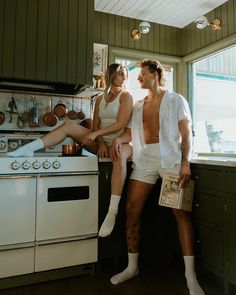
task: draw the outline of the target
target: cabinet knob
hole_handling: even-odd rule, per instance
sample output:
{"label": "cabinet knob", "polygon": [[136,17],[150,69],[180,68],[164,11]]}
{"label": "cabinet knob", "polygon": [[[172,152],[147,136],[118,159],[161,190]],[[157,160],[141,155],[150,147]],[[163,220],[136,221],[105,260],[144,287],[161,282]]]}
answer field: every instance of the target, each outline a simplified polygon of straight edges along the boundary
{"label": "cabinet knob", "polygon": [[195,203],[195,207],[200,207],[200,204],[199,203]]}
{"label": "cabinet knob", "polygon": [[195,179],[199,179],[199,176],[194,176]]}

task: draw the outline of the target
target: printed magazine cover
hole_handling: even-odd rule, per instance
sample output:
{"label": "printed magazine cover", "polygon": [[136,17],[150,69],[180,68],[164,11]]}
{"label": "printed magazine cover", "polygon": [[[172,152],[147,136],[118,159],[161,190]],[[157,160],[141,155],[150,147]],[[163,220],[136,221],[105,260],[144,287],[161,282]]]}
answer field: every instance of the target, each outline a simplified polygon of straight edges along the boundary
{"label": "printed magazine cover", "polygon": [[192,207],[193,194],[194,188],[194,181],[190,180],[186,188],[181,189],[177,183],[178,179],[178,176],[166,175],[163,177],[161,191],[159,199],[159,205],[173,208],[182,209],[187,211],[191,211]]}

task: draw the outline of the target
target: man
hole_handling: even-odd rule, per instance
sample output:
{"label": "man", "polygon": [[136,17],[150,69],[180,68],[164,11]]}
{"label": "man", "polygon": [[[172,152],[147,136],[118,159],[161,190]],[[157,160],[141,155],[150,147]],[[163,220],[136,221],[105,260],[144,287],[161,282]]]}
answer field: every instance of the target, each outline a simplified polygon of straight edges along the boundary
{"label": "man", "polygon": [[[190,179],[191,173],[190,167],[191,143],[191,116],[187,102],[181,95],[164,89],[164,70],[162,66],[158,61],[150,60],[144,60],[141,64],[141,71],[138,79],[142,88],[148,89],[148,95],[143,99],[135,103],[130,127],[121,136],[117,138],[112,147],[112,158],[119,157],[119,153],[123,143],[128,142],[132,139],[133,151],[133,170],[129,181],[128,196],[126,208],[127,214],[127,227],[126,231],[128,250],[128,266],[124,271],[112,277],[110,282],[117,284],[125,281],[139,274],[138,263],[138,250],[140,234],[140,217],[146,200],[158,178],[166,174],[170,174],[179,175],[178,183],[183,187],[187,185]],[[194,268],[193,231],[189,213],[183,210],[173,209],[174,214],[177,220],[179,236],[185,265],[185,275],[190,295],[205,295],[197,280]]]}

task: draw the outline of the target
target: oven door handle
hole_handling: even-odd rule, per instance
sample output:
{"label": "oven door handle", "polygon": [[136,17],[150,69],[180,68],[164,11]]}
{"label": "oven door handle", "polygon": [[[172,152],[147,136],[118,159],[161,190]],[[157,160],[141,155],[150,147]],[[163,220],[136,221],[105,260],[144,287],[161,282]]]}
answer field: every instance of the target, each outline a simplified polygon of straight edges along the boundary
{"label": "oven door handle", "polygon": [[19,179],[32,178],[36,178],[36,175],[0,175],[0,179]]}
{"label": "oven door handle", "polygon": [[48,177],[66,176],[81,176],[85,175],[84,176],[93,175],[97,175],[101,174],[97,171],[90,171],[86,172],[76,172],[72,173],[74,172],[62,173],[64,172],[60,173],[61,172],[53,173],[48,173],[38,174],[38,176],[39,178]]}

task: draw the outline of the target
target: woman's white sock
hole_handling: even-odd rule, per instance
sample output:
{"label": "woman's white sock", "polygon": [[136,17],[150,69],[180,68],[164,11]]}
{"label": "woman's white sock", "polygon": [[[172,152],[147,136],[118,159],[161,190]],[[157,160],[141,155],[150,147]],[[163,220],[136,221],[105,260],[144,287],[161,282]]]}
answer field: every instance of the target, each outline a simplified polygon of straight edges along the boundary
{"label": "woman's white sock", "polygon": [[8,156],[13,157],[33,157],[34,153],[34,151],[38,150],[44,147],[44,144],[41,138],[38,139],[33,141],[25,145],[14,151],[7,153]]}
{"label": "woman's white sock", "polygon": [[124,271],[117,274],[112,277],[110,281],[111,281],[112,284],[117,284],[121,283],[138,275],[139,273],[138,264],[138,260],[139,254],[137,253],[128,253],[128,265],[126,269]]}
{"label": "woman's white sock", "polygon": [[187,285],[189,290],[190,295],[203,295],[205,294],[203,290],[199,284],[197,280],[195,271],[194,266],[194,256],[184,256],[185,272],[185,276],[187,281]]}
{"label": "woman's white sock", "polygon": [[121,196],[113,195],[111,195],[109,208],[108,211],[108,212],[103,222],[99,231],[99,236],[101,237],[105,237],[111,234],[112,231],[114,227],[119,204]]}

